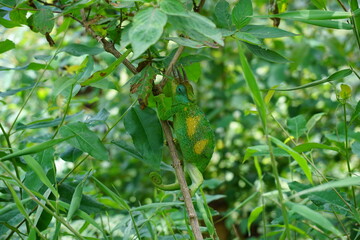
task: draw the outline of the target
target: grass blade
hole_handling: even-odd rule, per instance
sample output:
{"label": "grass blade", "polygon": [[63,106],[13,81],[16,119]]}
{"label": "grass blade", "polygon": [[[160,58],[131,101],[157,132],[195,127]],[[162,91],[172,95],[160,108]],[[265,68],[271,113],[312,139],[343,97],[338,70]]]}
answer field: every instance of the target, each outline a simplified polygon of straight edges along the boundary
{"label": "grass blade", "polygon": [[276,138],[269,136],[270,138],[276,145],[284,150],[292,156],[299,165],[303,171],[310,182],[311,183],[313,183],[311,170],[310,169],[308,165],[306,160],[297,152]]}
{"label": "grass blade", "polygon": [[34,171],[41,181],[43,183],[50,189],[57,199],[58,197],[59,199],[59,194],[57,190],[55,189],[53,185],[48,178],[45,173],[45,172],[42,167],[33,157],[29,156],[24,156],[24,159],[25,161],[32,170]]}
{"label": "grass blade", "polygon": [[293,211],[307,219],[321,227],[333,233],[338,236],[342,235],[340,231],[336,228],[334,226],[329,220],[317,212],[311,209],[304,205],[291,202],[286,202],[285,205],[291,209]]}
{"label": "grass blade", "polygon": [[259,112],[260,117],[264,127],[265,125],[266,127],[266,110],[264,101],[262,97],[262,95],[259,88],[254,75],[246,58],[243,50],[240,43],[238,41],[238,46],[241,65],[242,65],[243,73],[246,82],[250,89],[252,97],[256,105]]}
{"label": "grass blade", "polygon": [[14,158],[25,155],[37,153],[49,148],[60,143],[69,139],[73,137],[74,136],[67,136],[69,137],[52,140],[29,147],[15,152],[7,155],[1,158],[0,157],[0,161],[8,160]]}

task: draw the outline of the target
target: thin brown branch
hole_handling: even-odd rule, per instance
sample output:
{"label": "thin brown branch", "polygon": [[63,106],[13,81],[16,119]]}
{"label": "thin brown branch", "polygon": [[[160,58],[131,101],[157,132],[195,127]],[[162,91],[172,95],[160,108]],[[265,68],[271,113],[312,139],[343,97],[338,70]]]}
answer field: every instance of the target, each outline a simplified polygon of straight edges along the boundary
{"label": "thin brown branch", "polygon": [[164,133],[170,152],[172,158],[173,166],[175,170],[175,173],[181,189],[183,195],[186,208],[189,216],[189,220],[196,240],[202,240],[203,238],[201,233],[199,224],[198,220],[193,203],[192,202],[190,193],[185,177],[181,162],[179,158],[175,144],[173,140],[172,133],[169,125],[167,121],[161,121],[161,123]]}
{"label": "thin brown branch", "polygon": [[[110,42],[103,37],[97,34],[96,33],[90,26],[86,21],[83,21],[71,15],[70,15],[73,19],[81,24],[91,36],[99,42],[101,42],[103,45],[104,50],[108,52],[117,58],[121,57],[122,55],[115,47],[113,43]],[[132,65],[130,61],[126,59],[123,62],[126,67],[134,74],[136,74],[138,73],[134,65]]]}
{"label": "thin brown branch", "polygon": [[166,84],[168,79],[167,76],[169,76],[174,66],[178,60],[182,53],[185,47],[181,45],[180,46],[174,55],[174,56],[171,61],[164,75],[165,75],[161,82],[159,84],[160,92],[162,88],[163,89]]}

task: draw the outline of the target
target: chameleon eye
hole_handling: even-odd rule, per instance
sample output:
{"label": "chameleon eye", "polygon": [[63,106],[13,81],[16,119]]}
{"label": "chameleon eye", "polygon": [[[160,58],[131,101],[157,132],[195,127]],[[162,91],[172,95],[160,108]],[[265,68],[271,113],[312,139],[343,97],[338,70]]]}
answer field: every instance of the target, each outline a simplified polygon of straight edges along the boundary
{"label": "chameleon eye", "polygon": [[185,86],[181,85],[177,86],[176,92],[179,94],[186,94],[186,90]]}

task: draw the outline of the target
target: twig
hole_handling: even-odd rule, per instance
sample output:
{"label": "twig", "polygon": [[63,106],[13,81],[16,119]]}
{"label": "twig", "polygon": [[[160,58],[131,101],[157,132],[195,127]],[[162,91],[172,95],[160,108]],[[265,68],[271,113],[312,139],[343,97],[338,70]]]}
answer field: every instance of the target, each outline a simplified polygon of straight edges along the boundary
{"label": "twig", "polygon": [[164,133],[170,152],[172,159],[173,165],[177,179],[179,183],[184,199],[185,205],[189,216],[189,220],[196,240],[201,240],[203,239],[194,206],[192,202],[190,192],[188,187],[184,176],[184,172],[174,143],[171,130],[169,125],[167,121],[161,121],[161,123]]}
{"label": "twig", "polygon": [[[97,41],[102,43],[103,45],[104,50],[108,52],[117,58],[121,57],[122,55],[115,47],[113,43],[110,42],[103,37],[95,33],[95,31],[88,25],[86,21],[83,21],[71,15],[69,16],[81,24],[91,36],[97,40]],[[137,74],[138,73],[135,67],[126,59],[123,62],[123,63],[133,74]]]}
{"label": "twig", "polygon": [[162,89],[166,85],[168,78],[165,76],[169,76],[174,66],[178,60],[182,53],[185,47],[181,45],[180,46],[174,55],[174,56],[171,61],[164,75],[165,75],[161,82],[159,84],[159,88]]}

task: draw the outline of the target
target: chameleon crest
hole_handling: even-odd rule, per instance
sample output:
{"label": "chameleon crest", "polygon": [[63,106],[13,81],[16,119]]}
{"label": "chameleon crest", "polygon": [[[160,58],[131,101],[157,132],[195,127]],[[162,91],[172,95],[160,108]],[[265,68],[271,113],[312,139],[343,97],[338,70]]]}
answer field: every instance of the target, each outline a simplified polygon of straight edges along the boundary
{"label": "chameleon crest", "polygon": [[[176,92],[171,109],[165,109],[164,104],[159,102],[158,107],[158,111],[160,119],[167,120],[173,116],[173,133],[179,145],[182,155],[186,173],[188,174],[192,182],[190,189],[192,194],[196,191],[203,181],[202,173],[210,162],[214,149],[215,142],[214,137],[214,133],[208,120],[197,104],[189,100],[185,86],[180,84],[176,88]],[[159,188],[165,190],[172,190],[179,189],[179,185],[175,183],[176,184],[163,185],[161,179],[159,179],[160,175],[156,173],[151,173],[150,175],[155,185]]]}

